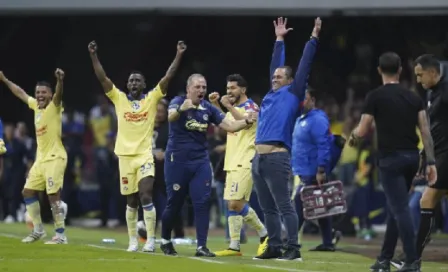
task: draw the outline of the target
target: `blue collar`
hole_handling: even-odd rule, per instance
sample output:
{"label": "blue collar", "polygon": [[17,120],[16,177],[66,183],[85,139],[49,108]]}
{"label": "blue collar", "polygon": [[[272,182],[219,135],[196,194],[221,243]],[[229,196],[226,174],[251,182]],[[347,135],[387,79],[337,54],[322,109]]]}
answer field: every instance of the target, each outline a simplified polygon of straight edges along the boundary
{"label": "blue collar", "polygon": [[140,98],[136,99],[135,99],[130,93],[126,95],[128,99],[128,100],[132,102],[132,101],[136,101],[136,100],[138,101],[144,99],[146,95],[142,93],[140,96]]}

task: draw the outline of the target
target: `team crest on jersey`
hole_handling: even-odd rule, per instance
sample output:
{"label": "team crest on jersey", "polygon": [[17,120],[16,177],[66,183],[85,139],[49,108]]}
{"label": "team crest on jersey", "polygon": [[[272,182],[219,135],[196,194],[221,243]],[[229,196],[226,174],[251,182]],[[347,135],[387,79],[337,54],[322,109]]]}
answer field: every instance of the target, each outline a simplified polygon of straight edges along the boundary
{"label": "team crest on jersey", "polygon": [[300,123],[301,127],[305,127],[307,123],[306,121],[303,121]]}
{"label": "team crest on jersey", "polygon": [[209,117],[208,114],[204,114],[203,117],[204,121],[208,121]]}
{"label": "team crest on jersey", "polygon": [[174,184],[173,186],[173,190],[176,191],[178,191],[180,189],[180,185],[178,184]]}
{"label": "team crest on jersey", "polygon": [[134,111],[138,111],[140,108],[140,101],[132,101],[131,104],[132,102],[131,106]]}

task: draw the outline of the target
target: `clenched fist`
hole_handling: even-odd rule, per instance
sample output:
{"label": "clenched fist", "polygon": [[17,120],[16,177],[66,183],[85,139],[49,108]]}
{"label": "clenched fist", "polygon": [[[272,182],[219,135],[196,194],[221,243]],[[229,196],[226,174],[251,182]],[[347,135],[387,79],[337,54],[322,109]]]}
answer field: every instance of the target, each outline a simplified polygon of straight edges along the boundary
{"label": "clenched fist", "polygon": [[185,100],[181,106],[180,106],[179,110],[183,112],[184,111],[186,111],[195,107],[193,104],[191,99],[185,99]]}
{"label": "clenched fist", "polygon": [[90,42],[88,46],[88,51],[89,49],[90,54],[94,54],[96,53],[98,49],[97,45],[95,41],[91,41],[93,42]]}
{"label": "clenched fist", "polygon": [[57,68],[55,72],[55,76],[58,81],[63,81],[63,80],[65,76],[65,74],[63,70],[59,68]]}
{"label": "clenched fist", "polygon": [[209,95],[209,101],[213,104],[217,104],[220,97],[219,93],[215,92],[211,93]]}

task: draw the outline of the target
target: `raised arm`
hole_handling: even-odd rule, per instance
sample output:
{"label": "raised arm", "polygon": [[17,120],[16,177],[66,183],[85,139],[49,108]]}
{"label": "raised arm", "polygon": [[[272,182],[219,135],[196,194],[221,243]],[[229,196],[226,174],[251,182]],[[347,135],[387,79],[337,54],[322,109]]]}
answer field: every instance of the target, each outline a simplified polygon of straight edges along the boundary
{"label": "raised arm", "polygon": [[286,27],[287,22],[287,18],[279,17],[276,22],[275,19],[273,22],[275,30],[276,38],[276,42],[275,42],[271,61],[270,68],[270,77],[272,77],[276,69],[282,66],[284,66],[285,62],[285,51],[284,36],[290,31],[294,29],[290,28]]}
{"label": "raised arm", "polygon": [[306,44],[300,61],[295,75],[293,83],[291,85],[291,92],[294,93],[302,102],[304,99],[305,93],[307,85],[308,78],[310,73],[313,59],[317,49],[319,33],[320,31],[322,22],[321,22],[320,18],[317,18],[311,35],[311,38]]}
{"label": "raised arm", "polygon": [[161,89],[163,94],[167,94],[167,88],[169,83],[174,76],[180,65],[181,60],[184,53],[186,49],[186,45],[183,41],[179,41],[177,45],[177,52],[175,58],[171,64],[166,72],[165,76],[159,81],[159,85]]}
{"label": "raised arm", "polygon": [[0,81],[4,82],[13,94],[25,103],[28,104],[28,99],[29,97],[27,93],[20,87],[11,81],[6,78],[6,77],[1,70],[0,73]]}
{"label": "raised arm", "polygon": [[88,48],[92,62],[95,73],[102,86],[105,93],[107,93],[112,90],[113,86],[113,82],[108,78],[98,58],[97,53],[98,48],[96,42],[92,41],[93,42],[89,43]]}
{"label": "raised arm", "polygon": [[63,87],[63,82],[65,75],[64,71],[58,68],[55,72],[55,76],[57,80],[54,96],[53,94],[53,102],[56,106],[60,106],[62,101]]}

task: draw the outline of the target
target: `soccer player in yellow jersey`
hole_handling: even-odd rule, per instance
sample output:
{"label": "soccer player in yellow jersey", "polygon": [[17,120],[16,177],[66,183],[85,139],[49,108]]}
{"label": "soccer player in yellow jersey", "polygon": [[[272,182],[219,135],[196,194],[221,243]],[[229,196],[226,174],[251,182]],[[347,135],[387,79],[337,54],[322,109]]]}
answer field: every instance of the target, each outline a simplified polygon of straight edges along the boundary
{"label": "soccer player in yellow jersey", "polygon": [[180,63],[182,56],[187,46],[180,40],[177,45],[177,53],[175,58],[165,75],[159,82],[154,89],[146,94],[142,94],[146,86],[144,75],[139,72],[131,72],[127,83],[128,95],[117,89],[113,83],[107,76],[97,56],[97,44],[93,41],[88,46],[95,73],[107,96],[115,106],[118,123],[118,129],[115,149],[115,153],[119,159],[119,166],[121,190],[121,194],[127,196],[127,205],[126,216],[129,238],[129,244],[128,251],[138,251],[137,221],[138,217],[137,211],[139,199],[143,209],[147,233],[147,240],[142,250],[146,252],[155,252],[155,236],[156,214],[152,199],[154,179],[154,159],[152,153],[152,143],[155,118],[159,101],[166,95],[168,83],[173,77]]}
{"label": "soccer player in yellow jersey", "polygon": [[60,197],[67,160],[67,155],[61,139],[62,121],[62,99],[64,72],[58,68],[55,73],[57,82],[54,94],[49,83],[45,82],[38,82],[35,89],[35,98],[31,97],[21,88],[6,78],[2,72],[0,72],[0,80],[6,84],[13,94],[29,106],[34,112],[34,119],[37,143],[37,148],[36,159],[28,175],[24,188],[22,192],[28,213],[32,220],[33,224],[33,232],[21,241],[28,244],[39,240],[46,235],[42,224],[40,208],[37,193],[44,190],[47,192],[51,206],[56,234],[51,241],[46,242],[46,244],[67,244],[67,239],[64,232],[65,228],[65,208]]}
{"label": "soccer player in yellow jersey", "polygon": [[[253,184],[251,170],[251,161],[255,154],[255,144],[256,124],[238,132],[227,134],[226,151],[224,169],[226,172],[226,181],[225,185],[224,198],[227,202],[229,212],[228,215],[228,220],[230,239],[230,244],[228,249],[221,251],[215,252],[216,256],[242,256],[240,249],[240,233],[244,223],[246,223],[257,231],[260,238],[260,245],[258,255],[263,253],[264,248],[267,244],[267,231],[255,212],[248,204],[252,190]],[[252,100],[247,97],[247,82],[241,75],[237,74],[227,76],[227,94],[221,98],[221,104],[228,110],[226,118],[237,120],[245,119],[249,113],[259,111],[258,107]],[[221,108],[218,102],[219,94],[213,92],[209,98],[212,103],[220,109]]]}

